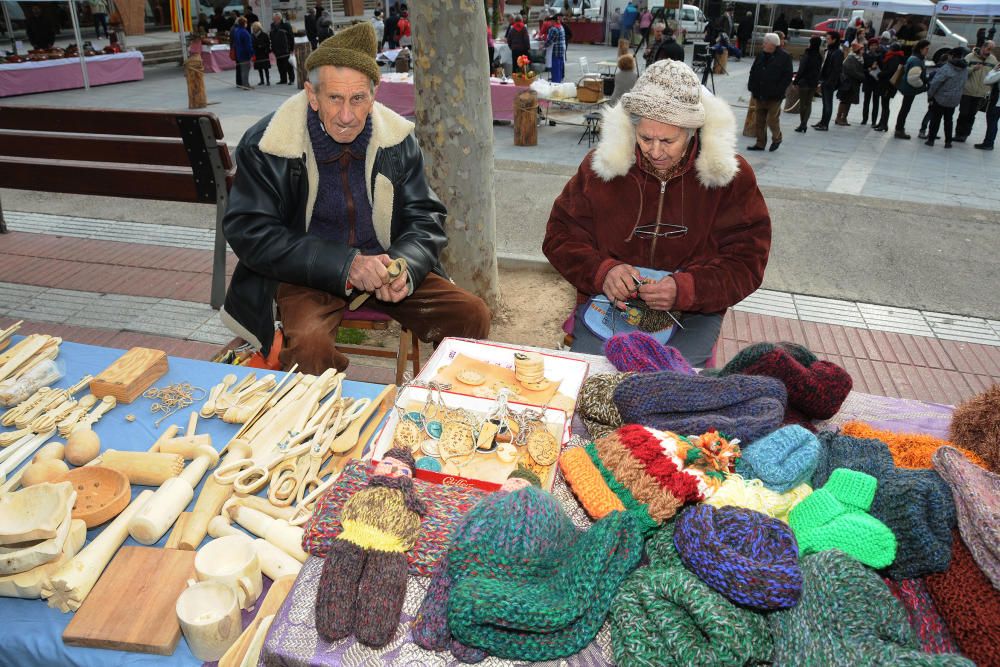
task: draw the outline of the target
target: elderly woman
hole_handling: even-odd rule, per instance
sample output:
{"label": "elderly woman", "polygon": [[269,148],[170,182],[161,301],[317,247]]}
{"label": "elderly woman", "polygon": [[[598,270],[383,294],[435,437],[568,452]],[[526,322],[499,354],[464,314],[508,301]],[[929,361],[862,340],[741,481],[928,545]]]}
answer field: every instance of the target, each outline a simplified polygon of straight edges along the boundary
{"label": "elderly woman", "polygon": [[[756,290],[761,283],[770,248],[771,227],[768,209],[749,164],[735,152],[735,120],[729,105],[703,88],[694,72],[684,63],[666,60],[651,65],[618,105],[605,109],[600,144],[584,160],[553,205],[542,249],[553,266],[578,290],[572,350],[600,354],[604,343],[583,324],[589,298],[603,294],[621,309],[627,300],[641,299],[651,310],[676,312],[683,329],[677,328],[668,344],[677,347],[692,365],[704,365],[711,357],[726,310]],[[640,267],[672,272],[660,280],[636,286]]]}

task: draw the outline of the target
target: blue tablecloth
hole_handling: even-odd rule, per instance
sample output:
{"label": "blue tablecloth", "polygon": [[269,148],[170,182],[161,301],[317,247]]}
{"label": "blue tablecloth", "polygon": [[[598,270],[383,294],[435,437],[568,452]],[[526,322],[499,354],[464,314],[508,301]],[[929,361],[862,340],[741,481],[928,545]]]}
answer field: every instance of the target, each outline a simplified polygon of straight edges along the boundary
{"label": "blue tablecloth", "polygon": [[[24,600],[0,597],[0,666],[18,667],[68,665],[107,667],[118,665],[194,665],[202,664],[190,652],[183,637],[172,656],[164,656],[65,646],[60,636],[73,616],[48,607],[44,600]],[[151,413],[152,399],[140,398],[128,405],[121,404],[106,414],[93,428],[100,437],[102,449],[145,451],[167,427],[175,423],[183,429],[192,410],[200,408],[202,401],[155,426],[153,422],[162,415]],[[185,381],[208,391],[229,372],[240,378],[253,371],[260,378],[266,371],[170,357],[168,373],[153,385],[159,387]],[[65,388],[73,384],[86,374],[96,375],[122,354],[121,350],[64,342],[57,361],[64,366],[64,377],[55,387]],[[228,424],[217,418],[199,420],[197,432],[211,434],[215,448],[220,450],[240,426]],[[375,397],[383,387],[374,384],[346,381],[343,394],[354,398]],[[88,542],[99,533],[102,526],[88,531]],[[133,497],[149,487],[132,485]],[[124,417],[135,414],[136,421],[128,422]],[[169,533],[155,546],[163,547]],[[129,537],[125,544],[136,545]],[[87,394],[84,389],[76,397]],[[194,507],[194,499],[187,510]],[[0,427],[0,432],[11,430]]]}

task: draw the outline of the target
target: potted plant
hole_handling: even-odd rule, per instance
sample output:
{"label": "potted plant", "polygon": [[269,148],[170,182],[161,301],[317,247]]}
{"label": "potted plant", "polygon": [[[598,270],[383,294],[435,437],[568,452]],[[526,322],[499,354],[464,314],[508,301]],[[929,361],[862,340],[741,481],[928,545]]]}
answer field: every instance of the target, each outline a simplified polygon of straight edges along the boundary
{"label": "potted plant", "polygon": [[536,72],[529,70],[530,63],[530,59],[527,55],[522,55],[517,58],[517,65],[521,68],[521,72],[514,72],[512,77],[516,86],[523,87],[529,87],[537,76]]}

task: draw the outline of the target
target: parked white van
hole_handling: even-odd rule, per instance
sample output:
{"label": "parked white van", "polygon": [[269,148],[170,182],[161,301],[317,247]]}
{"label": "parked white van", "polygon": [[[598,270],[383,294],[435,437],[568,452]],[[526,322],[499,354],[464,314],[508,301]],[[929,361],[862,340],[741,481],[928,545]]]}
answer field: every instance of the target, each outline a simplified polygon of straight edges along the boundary
{"label": "parked white van", "polygon": [[670,21],[679,26],[688,39],[703,40],[708,23],[708,19],[697,5],[683,4],[678,18],[678,10],[674,7],[664,10],[662,1],[653,0],[649,6],[655,18],[661,18]]}

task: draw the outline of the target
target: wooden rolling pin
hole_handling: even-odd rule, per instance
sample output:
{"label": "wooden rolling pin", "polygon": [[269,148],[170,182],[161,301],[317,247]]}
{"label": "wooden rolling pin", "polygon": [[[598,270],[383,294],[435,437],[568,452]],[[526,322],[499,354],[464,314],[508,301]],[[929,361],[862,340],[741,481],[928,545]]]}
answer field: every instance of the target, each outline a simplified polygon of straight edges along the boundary
{"label": "wooden rolling pin", "polygon": [[[233,485],[220,483],[213,475],[209,475],[205,480],[192,513],[188,518],[179,540],[178,548],[184,550],[196,550],[200,545],[208,531],[208,527],[213,517],[219,514],[223,506],[233,493]],[[245,442],[239,441],[230,444],[228,452],[222,460],[222,465],[238,460],[249,457],[252,449]]]}
{"label": "wooden rolling pin", "polygon": [[174,478],[181,474],[184,469],[184,457],[179,454],[160,452],[135,452],[127,451],[107,450],[100,455],[102,466],[117,470],[125,474],[131,483],[148,486],[160,486],[169,479]]}
{"label": "wooden rolling pin", "polygon": [[145,545],[155,544],[177,519],[193,498],[195,489],[210,466],[218,462],[218,454],[212,447],[204,447],[196,458],[177,476],[165,481],[157,490],[154,495],[132,518],[128,526],[128,533],[137,541]]}

